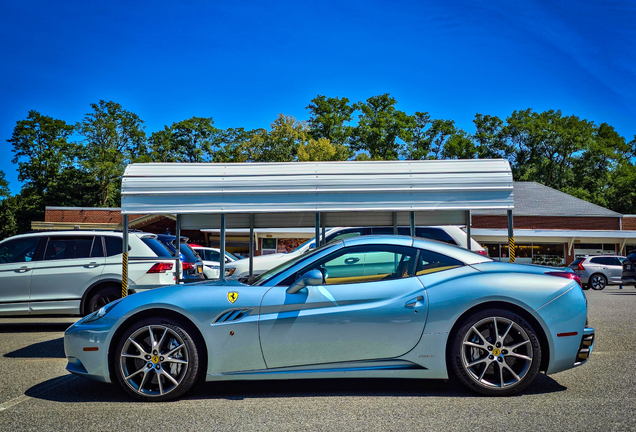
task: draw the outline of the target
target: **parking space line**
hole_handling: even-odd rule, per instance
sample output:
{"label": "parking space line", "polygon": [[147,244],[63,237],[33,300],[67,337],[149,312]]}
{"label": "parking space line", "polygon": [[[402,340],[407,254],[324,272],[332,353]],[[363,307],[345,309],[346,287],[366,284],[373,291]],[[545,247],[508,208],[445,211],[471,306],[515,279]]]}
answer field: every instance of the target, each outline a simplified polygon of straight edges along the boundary
{"label": "parking space line", "polygon": [[67,383],[77,378],[76,376],[72,375],[67,375],[62,377],[55,379],[50,383],[37,391],[30,396],[28,396],[25,394],[0,404],[0,412],[1,412],[19,404],[26,401],[31,398],[38,395],[57,387]]}

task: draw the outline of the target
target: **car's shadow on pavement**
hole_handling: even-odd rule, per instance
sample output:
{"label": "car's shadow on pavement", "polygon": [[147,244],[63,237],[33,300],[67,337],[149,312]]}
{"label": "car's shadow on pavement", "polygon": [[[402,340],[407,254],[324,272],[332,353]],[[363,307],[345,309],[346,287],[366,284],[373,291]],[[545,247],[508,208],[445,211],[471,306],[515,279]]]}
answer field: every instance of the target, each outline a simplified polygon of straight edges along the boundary
{"label": "car's shadow on pavement", "polygon": [[0,333],[15,333],[48,332],[63,332],[74,323],[73,322],[55,323],[22,322],[20,323],[0,323]]}
{"label": "car's shadow on pavement", "polygon": [[50,340],[33,344],[5,354],[4,357],[9,358],[65,358],[64,345],[64,340],[61,336],[60,338]]}
{"label": "car's shadow on pavement", "polygon": [[[177,400],[237,400],[267,398],[346,397],[453,397],[472,398],[484,397],[471,392],[453,380],[381,379],[310,379],[306,380],[213,382],[201,383],[185,395]],[[71,375],[66,375],[39,384],[29,389],[25,394],[31,397],[58,402],[91,402],[128,403],[136,400],[123,391],[118,385],[107,384]],[[568,389],[544,374],[539,374],[534,381],[521,395],[533,395],[564,391]]]}

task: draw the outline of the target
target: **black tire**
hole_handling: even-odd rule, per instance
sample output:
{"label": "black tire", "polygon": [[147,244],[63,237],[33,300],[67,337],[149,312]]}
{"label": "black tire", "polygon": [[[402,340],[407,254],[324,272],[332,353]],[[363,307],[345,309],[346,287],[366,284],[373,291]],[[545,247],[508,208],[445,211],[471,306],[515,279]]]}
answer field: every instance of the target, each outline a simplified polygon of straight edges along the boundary
{"label": "black tire", "polygon": [[99,309],[105,305],[121,297],[121,288],[114,286],[109,286],[100,289],[94,293],[88,301],[85,311],[86,314],[89,314]]}
{"label": "black tire", "polygon": [[590,276],[588,284],[593,290],[603,290],[607,285],[607,278],[602,274],[598,273],[591,276]]}
{"label": "black tire", "polygon": [[462,384],[476,392],[490,396],[506,396],[516,394],[525,389],[536,378],[541,362],[541,349],[539,341],[533,328],[519,315],[503,309],[490,309],[478,312],[466,318],[449,339],[449,367]]}
{"label": "black tire", "polygon": [[199,378],[201,353],[203,353],[201,343],[197,341],[196,333],[190,326],[170,318],[151,317],[142,320],[130,326],[121,336],[112,359],[111,370],[115,371],[118,382],[123,389],[135,398],[145,401],[165,401],[179,397],[192,388]]}

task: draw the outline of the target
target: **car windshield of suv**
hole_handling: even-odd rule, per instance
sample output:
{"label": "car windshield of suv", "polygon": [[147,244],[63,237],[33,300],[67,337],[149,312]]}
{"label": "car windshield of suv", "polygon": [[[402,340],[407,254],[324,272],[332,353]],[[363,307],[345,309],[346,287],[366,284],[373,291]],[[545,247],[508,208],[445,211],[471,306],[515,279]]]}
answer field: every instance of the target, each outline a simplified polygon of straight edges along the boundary
{"label": "car windshield of suv", "polygon": [[232,260],[236,261],[242,258],[236,256],[229,252],[225,252],[226,256],[230,257]]}
{"label": "car windshield of suv", "polygon": [[198,260],[199,258],[198,254],[187,244],[185,243],[181,243],[180,246],[180,250],[181,252],[184,256]]}

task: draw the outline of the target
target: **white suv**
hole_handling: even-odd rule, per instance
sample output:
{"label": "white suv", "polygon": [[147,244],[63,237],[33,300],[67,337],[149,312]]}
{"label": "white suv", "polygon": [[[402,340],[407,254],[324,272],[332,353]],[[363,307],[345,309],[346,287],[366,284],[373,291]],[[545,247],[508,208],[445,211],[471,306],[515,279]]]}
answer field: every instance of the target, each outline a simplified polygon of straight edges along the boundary
{"label": "white suv", "polygon": [[[416,237],[431,239],[440,241],[464,248],[467,248],[467,234],[459,226],[429,226],[427,227],[416,227]],[[253,258],[253,276],[258,275],[306,252],[316,246],[313,238],[288,253],[281,253],[258,256]],[[349,237],[368,235],[392,235],[394,231],[393,227],[341,227],[328,229],[324,235],[327,243]],[[246,278],[249,274],[249,259],[226,263],[225,277],[229,279]],[[471,250],[486,256],[486,250],[471,238]],[[410,235],[410,228],[402,226],[398,228],[398,235]]]}
{"label": "white suv", "polygon": [[[123,232],[89,231],[71,231],[39,232],[13,236],[0,242],[0,316],[21,316],[51,314],[76,315],[85,315],[121,296]],[[175,283],[174,261],[169,252],[156,238],[155,234],[141,233],[129,233],[129,260],[128,281],[129,289],[141,285],[166,285]]]}

